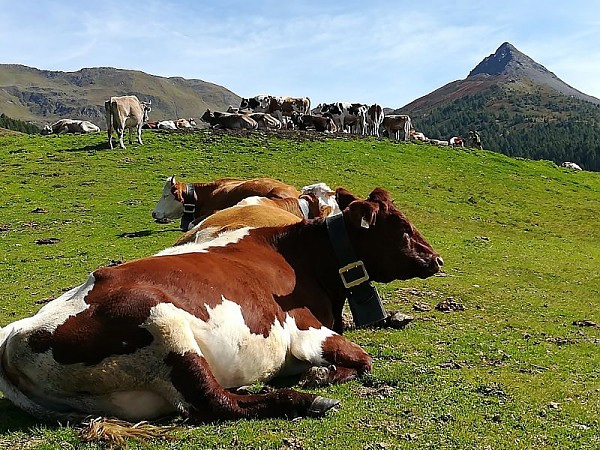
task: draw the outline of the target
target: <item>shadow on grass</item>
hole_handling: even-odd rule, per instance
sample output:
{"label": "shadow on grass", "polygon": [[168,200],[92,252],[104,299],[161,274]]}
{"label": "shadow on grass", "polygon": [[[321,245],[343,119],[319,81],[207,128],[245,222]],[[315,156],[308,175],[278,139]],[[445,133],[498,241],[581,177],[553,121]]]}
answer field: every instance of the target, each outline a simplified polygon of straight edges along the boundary
{"label": "shadow on grass", "polygon": [[145,237],[150,236],[154,234],[167,233],[172,233],[177,232],[178,234],[182,234],[180,228],[168,228],[170,229],[156,230],[142,230],[130,232],[126,232],[115,235],[121,238],[134,238]]}
{"label": "shadow on grass", "polygon": [[0,435],[8,432],[21,431],[27,432],[30,429],[40,424],[40,421],[16,407],[9,400],[2,398],[4,399],[0,399]]}
{"label": "shadow on grass", "polygon": [[65,151],[68,152],[93,152],[103,150],[110,150],[108,146],[108,142],[107,141],[103,141],[94,145],[87,145],[83,147],[66,149]]}

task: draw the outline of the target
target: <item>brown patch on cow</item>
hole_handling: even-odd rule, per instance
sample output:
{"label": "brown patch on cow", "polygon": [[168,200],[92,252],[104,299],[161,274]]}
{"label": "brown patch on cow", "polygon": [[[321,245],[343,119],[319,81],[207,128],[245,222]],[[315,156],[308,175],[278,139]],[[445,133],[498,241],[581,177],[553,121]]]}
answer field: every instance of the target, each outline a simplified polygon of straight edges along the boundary
{"label": "brown patch on cow", "polygon": [[183,355],[171,352],[165,359],[165,363],[171,367],[171,381],[176,389],[181,393],[190,405],[187,415],[192,423],[202,423],[217,420],[250,417],[279,417],[283,416],[294,417],[307,414],[313,402],[317,397],[316,395],[297,392],[291,389],[281,389],[261,394],[250,394],[240,395],[224,389],[215,379],[206,360],[200,355],[189,352]]}
{"label": "brown patch on cow", "polygon": [[[336,370],[344,368],[354,369],[354,377],[359,374],[367,373],[371,371],[372,361],[371,357],[359,346],[339,335],[334,335],[326,338],[322,345],[322,353],[324,358],[336,366]],[[345,381],[337,378],[333,382],[340,382]],[[342,376],[351,374],[340,374]]]}
{"label": "brown patch on cow", "polygon": [[54,359],[61,364],[82,363],[88,365],[98,364],[106,357],[133,353],[137,350],[150,344],[153,340],[152,334],[141,326],[148,316],[151,307],[158,303],[153,291],[146,289],[133,293],[125,288],[107,291],[101,288],[91,290],[85,301],[91,305],[88,309],[66,319],[52,334],[45,332],[37,332],[30,337],[29,344],[33,351],[42,352],[52,349]]}

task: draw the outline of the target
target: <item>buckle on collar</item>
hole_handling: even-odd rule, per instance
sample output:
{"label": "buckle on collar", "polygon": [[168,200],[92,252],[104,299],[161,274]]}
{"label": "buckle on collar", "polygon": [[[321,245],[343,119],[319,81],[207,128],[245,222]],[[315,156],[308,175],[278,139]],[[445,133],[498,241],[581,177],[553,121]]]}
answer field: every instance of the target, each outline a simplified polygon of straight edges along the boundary
{"label": "buckle on collar", "polygon": [[[369,277],[366,271],[364,264],[361,260],[359,260],[346,265],[338,270],[339,273],[344,286],[348,289],[369,280]],[[353,280],[348,281],[346,278],[346,274],[350,271],[358,268],[362,269],[363,275]]]}
{"label": "buckle on collar", "polygon": [[195,213],[195,204],[193,203],[183,203],[184,213],[188,213],[191,214]]}

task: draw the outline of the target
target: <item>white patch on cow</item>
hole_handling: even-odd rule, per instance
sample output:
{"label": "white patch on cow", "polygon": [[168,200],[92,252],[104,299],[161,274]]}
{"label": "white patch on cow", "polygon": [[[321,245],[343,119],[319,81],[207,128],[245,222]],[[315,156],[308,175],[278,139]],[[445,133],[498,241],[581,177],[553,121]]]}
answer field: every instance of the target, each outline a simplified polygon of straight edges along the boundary
{"label": "white patch on cow", "polygon": [[335,198],[335,192],[326,184],[322,182],[302,187],[302,194],[312,194],[316,196],[319,202],[319,209],[327,206],[331,208],[330,216],[341,213],[341,210]]}
{"label": "white patch on cow", "polygon": [[256,205],[260,205],[265,198],[266,197],[256,196],[251,196],[244,199],[243,199],[235,205],[233,206],[241,206]]}
{"label": "white patch on cow", "polygon": [[90,306],[83,300],[89,291],[93,288],[95,279],[91,274],[86,283],[71,289],[63,294],[59,297],[43,306],[34,316],[25,318],[10,324],[6,327],[0,330],[0,347],[9,335],[21,330],[33,330],[40,327],[47,331],[52,332],[69,317],[87,309]]}
{"label": "white patch on cow", "polygon": [[235,387],[259,381],[266,381],[277,375],[297,373],[308,365],[300,362],[305,361],[313,365],[323,365],[327,364],[322,355],[322,343],[328,337],[336,333],[324,327],[319,329],[299,330],[294,319],[287,315],[283,324],[276,321],[272,324],[268,336],[252,333],[246,324],[239,304],[222,297],[222,302],[213,308],[207,307],[209,319],[204,321],[170,303],[163,303],[154,307],[144,326],[160,340],[167,350],[181,353],[194,352],[205,358],[218,382],[225,387]]}
{"label": "white patch on cow", "polygon": [[159,252],[154,256],[162,256],[183,254],[190,253],[203,253],[208,252],[210,248],[217,247],[223,247],[238,242],[250,233],[251,227],[244,227],[239,229],[223,232],[215,238],[204,242],[192,242],[181,245],[168,248]]}

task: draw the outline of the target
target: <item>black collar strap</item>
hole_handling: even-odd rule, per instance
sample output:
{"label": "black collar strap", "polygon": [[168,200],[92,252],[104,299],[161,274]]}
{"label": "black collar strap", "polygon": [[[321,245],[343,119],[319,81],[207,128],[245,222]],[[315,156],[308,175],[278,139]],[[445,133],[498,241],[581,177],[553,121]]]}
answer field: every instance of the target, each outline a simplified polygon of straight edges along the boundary
{"label": "black collar strap", "polygon": [[343,214],[337,214],[326,218],[326,222],[329,238],[340,266],[339,273],[343,284],[348,291],[347,297],[351,312],[356,326],[362,326],[384,320],[387,316],[376,288],[371,284],[363,262],[357,258],[352,245],[349,240],[344,223]]}
{"label": "black collar strap", "polygon": [[180,228],[184,231],[188,231],[190,223],[195,219],[196,203],[197,198],[193,184],[186,184],[186,189],[183,196],[183,213],[180,224]]}

